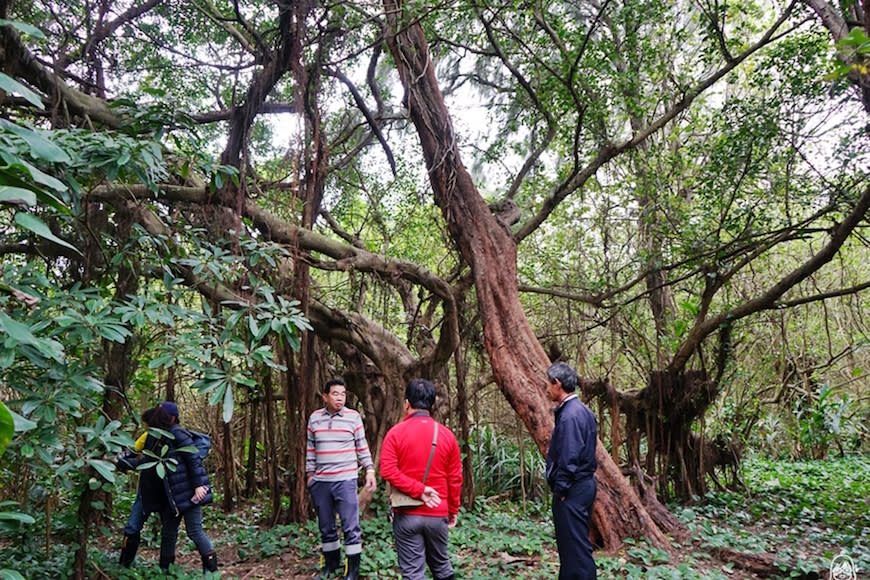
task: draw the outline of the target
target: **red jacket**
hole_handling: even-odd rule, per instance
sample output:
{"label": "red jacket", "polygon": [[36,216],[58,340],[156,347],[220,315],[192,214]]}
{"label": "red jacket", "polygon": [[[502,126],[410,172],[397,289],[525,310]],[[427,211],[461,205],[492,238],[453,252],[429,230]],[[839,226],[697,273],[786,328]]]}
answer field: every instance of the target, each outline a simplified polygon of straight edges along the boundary
{"label": "red jacket", "polygon": [[437,424],[438,432],[435,452],[425,485],[434,488],[442,499],[440,505],[433,509],[425,505],[402,508],[403,513],[435,517],[453,516],[459,512],[462,481],[462,467],[460,451],[455,436],[446,426],[437,423],[425,412],[418,411],[391,428],[386,435],[382,447],[380,461],[381,476],[395,488],[412,497],[419,499],[424,491],[423,477],[431,451],[434,429]]}

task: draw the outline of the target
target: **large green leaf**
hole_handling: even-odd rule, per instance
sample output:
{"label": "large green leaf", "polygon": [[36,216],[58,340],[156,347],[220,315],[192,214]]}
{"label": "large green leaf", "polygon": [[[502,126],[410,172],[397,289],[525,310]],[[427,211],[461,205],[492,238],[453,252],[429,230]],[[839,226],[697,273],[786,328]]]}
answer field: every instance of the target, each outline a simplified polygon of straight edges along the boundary
{"label": "large green leaf", "polygon": [[[57,197],[32,183],[26,181],[22,179],[11,170],[14,168],[20,169],[25,172],[29,172],[28,165],[24,165],[21,159],[10,155],[0,150],[0,157],[7,158],[14,157],[13,161],[6,160],[8,164],[7,168],[0,168],[0,185],[15,187],[32,191],[36,196],[38,202],[59,212],[66,215],[71,215],[70,209]],[[61,183],[61,188],[57,191],[66,191],[66,186]],[[40,171],[45,177],[50,177]],[[61,182],[55,180],[57,184]]]}
{"label": "large green leaf", "polygon": [[43,221],[37,217],[31,214],[20,212],[15,213],[14,221],[17,225],[57,244],[68,248],[81,255],[79,250],[67,242],[54,235]]}
{"label": "large green leaf", "polygon": [[8,93],[19,94],[26,100],[41,110],[45,108],[39,95],[34,92],[14,79],[5,74],[0,71],[0,88]]}
{"label": "large green leaf", "polygon": [[37,428],[37,423],[29,420],[15,412],[10,410],[10,413],[14,422],[14,428],[15,432],[23,432],[31,430]]}
{"label": "large green leaf", "polygon": [[0,403],[0,457],[2,455],[11,440],[14,430],[14,423],[13,418],[9,410],[1,400]]}
{"label": "large green leaf", "polygon": [[91,459],[87,463],[92,467],[107,481],[111,483],[115,482],[115,469],[113,464],[105,460]]}
{"label": "large green leaf", "polygon": [[0,18],[0,26],[9,26],[16,29],[20,32],[39,39],[45,39],[46,37],[40,29],[33,25],[18,21],[4,19]]}
{"label": "large green leaf", "polygon": [[231,385],[227,385],[227,387],[223,397],[222,416],[225,423],[229,423],[232,418],[234,407],[234,399],[233,390]]}
{"label": "large green leaf", "polygon": [[38,183],[49,187],[57,191],[62,192],[68,190],[64,183],[40,170],[31,164],[19,158],[18,165],[28,172],[33,180]]}
{"label": "large green leaf", "polygon": [[28,205],[33,207],[36,203],[36,195],[32,190],[14,186],[0,185],[0,204]]}
{"label": "large green leaf", "polygon": [[59,147],[47,139],[40,133],[34,130],[0,119],[0,128],[16,135],[25,141],[29,147],[31,153],[34,157],[48,162],[65,163],[71,163],[69,155]]}
{"label": "large green leaf", "polygon": [[28,326],[13,319],[3,312],[0,312],[0,330],[4,331],[8,336],[20,344],[38,345],[38,340],[31,332]]}

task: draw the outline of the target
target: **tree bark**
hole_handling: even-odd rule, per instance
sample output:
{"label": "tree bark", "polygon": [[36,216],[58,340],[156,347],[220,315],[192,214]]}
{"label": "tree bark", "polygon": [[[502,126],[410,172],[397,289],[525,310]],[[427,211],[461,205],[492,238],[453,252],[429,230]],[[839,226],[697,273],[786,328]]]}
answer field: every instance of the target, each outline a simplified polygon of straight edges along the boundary
{"label": "tree bark", "polygon": [[[386,0],[384,6],[388,24],[387,43],[393,55],[404,89],[410,117],[418,132],[436,202],[441,209],[451,236],[463,258],[471,267],[487,351],[496,381],[505,397],[521,418],[542,453],[546,452],[553,426],[551,405],[543,390],[549,359],[533,332],[520,303],[516,274],[516,245],[506,228],[499,224],[480,195],[460,157],[450,117],[434,73],[434,67],[421,26],[415,21],[406,20],[402,3]],[[650,518],[640,500],[600,442],[597,447],[599,492],[593,515],[593,525],[604,549],[616,549],[627,536],[645,536],[654,545],[667,549],[671,544]]]}

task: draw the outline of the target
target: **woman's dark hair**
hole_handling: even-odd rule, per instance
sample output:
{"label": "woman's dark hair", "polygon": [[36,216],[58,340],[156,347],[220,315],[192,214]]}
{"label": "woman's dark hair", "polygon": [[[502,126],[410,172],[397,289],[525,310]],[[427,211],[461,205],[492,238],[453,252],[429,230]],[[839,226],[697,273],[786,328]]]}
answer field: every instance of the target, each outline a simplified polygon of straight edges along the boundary
{"label": "woman's dark hair", "polygon": [[153,420],[153,416],[157,407],[153,407],[148,409],[147,409],[142,413],[140,418],[142,423],[143,423],[147,426],[151,425]]}
{"label": "woman's dark hair", "polygon": [[405,398],[410,404],[411,408],[430,411],[434,405],[436,397],[436,390],[433,383],[425,379],[419,378],[410,381],[406,387],[405,394]]}
{"label": "woman's dark hair", "polygon": [[[173,424],[172,415],[160,406],[157,406],[143,413],[142,421],[146,421],[149,426],[165,430],[169,430]],[[145,414],[149,411],[153,411],[150,415],[149,419],[145,419]]]}

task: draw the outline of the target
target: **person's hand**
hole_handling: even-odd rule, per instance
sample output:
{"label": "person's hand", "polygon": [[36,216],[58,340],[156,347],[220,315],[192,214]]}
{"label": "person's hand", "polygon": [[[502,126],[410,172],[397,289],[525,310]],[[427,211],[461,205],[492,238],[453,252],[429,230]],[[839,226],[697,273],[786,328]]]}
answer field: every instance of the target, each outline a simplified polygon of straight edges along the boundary
{"label": "person's hand", "polygon": [[207,486],[198,486],[195,490],[194,494],[191,499],[194,504],[198,504],[205,498],[209,491]]}
{"label": "person's hand", "polygon": [[425,505],[431,509],[433,509],[439,506],[441,502],[441,499],[437,491],[433,487],[426,486],[422,495],[421,498]]}
{"label": "person's hand", "polygon": [[454,528],[457,524],[458,520],[458,514],[453,514],[448,516],[448,528],[450,529]]}
{"label": "person's hand", "polygon": [[365,490],[372,492],[376,489],[376,481],[375,474],[374,470],[367,470],[366,475]]}

